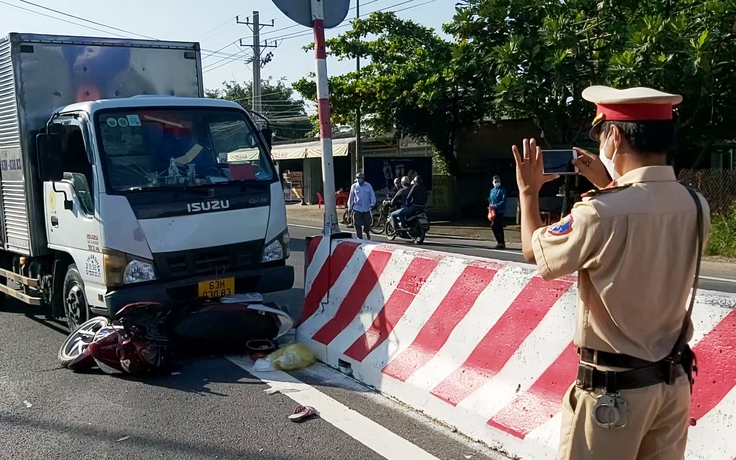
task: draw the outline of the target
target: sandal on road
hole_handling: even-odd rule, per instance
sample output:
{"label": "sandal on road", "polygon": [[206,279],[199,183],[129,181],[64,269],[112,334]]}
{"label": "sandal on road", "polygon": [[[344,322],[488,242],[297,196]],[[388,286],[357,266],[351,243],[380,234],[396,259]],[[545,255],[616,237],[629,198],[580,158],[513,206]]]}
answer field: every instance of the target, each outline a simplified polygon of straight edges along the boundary
{"label": "sandal on road", "polygon": [[302,405],[296,407],[293,413],[288,418],[292,421],[297,422],[301,422],[311,417],[318,415],[318,411],[314,408],[310,406],[300,406]]}

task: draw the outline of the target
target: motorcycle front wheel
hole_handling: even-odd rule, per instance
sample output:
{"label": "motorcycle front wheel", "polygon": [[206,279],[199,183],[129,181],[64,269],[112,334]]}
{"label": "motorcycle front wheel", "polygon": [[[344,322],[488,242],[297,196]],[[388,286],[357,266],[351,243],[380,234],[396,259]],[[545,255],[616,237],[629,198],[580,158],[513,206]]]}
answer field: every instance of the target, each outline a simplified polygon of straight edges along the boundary
{"label": "motorcycle front wheel", "polygon": [[387,218],[382,214],[380,215],[373,215],[371,223],[371,232],[378,234],[383,234],[385,231]]}
{"label": "motorcycle front wheel", "polygon": [[79,327],[69,334],[61,346],[58,353],[58,359],[62,367],[75,371],[87,369],[94,367],[95,362],[91,355],[86,352],[89,344],[93,342],[97,332],[109,325],[109,320],[104,317],[94,317],[83,323]]}
{"label": "motorcycle front wheel", "polygon": [[397,235],[397,233],[393,227],[391,222],[387,221],[385,225],[385,233],[388,238],[392,241],[396,239]]}
{"label": "motorcycle front wheel", "polygon": [[345,210],[343,214],[343,215],[342,219],[347,228],[352,228],[353,226],[353,217],[352,213],[348,210]]}

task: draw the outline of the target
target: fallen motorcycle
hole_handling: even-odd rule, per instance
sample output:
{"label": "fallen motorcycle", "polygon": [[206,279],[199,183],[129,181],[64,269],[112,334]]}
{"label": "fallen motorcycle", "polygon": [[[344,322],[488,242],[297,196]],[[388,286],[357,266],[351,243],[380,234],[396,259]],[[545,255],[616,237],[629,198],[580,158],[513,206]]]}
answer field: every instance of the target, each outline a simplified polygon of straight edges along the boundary
{"label": "fallen motorcycle", "polygon": [[241,353],[254,350],[265,351],[276,348],[275,341],[290,331],[294,325],[293,319],[274,304],[264,303],[260,294],[240,294],[213,300],[201,298],[179,303],[140,302],[127,305],[118,312],[111,321],[103,317],[92,318],[70,333],[59,349],[58,358],[62,366],[70,370],[82,371],[96,366],[109,375],[125,373],[139,375],[153,373],[165,369],[172,355],[177,351],[216,353]]}

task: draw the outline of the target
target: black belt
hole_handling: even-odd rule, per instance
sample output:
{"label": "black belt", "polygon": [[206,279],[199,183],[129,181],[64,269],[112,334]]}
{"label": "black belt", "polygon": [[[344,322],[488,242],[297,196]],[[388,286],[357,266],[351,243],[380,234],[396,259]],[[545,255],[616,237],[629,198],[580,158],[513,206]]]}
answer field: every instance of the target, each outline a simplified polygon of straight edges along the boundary
{"label": "black belt", "polygon": [[616,393],[621,390],[641,388],[663,383],[674,383],[674,378],[684,372],[682,367],[674,364],[667,358],[658,362],[651,362],[625,355],[619,355],[587,349],[578,349],[582,360],[603,366],[630,368],[630,370],[622,371],[601,371],[592,365],[585,362],[579,362],[576,385],[589,392],[598,389],[605,389],[607,393]]}
{"label": "black belt", "polygon": [[627,368],[631,369],[642,368],[651,366],[656,363],[623,354],[618,354],[583,348],[577,348],[581,360],[592,364],[609,367]]}

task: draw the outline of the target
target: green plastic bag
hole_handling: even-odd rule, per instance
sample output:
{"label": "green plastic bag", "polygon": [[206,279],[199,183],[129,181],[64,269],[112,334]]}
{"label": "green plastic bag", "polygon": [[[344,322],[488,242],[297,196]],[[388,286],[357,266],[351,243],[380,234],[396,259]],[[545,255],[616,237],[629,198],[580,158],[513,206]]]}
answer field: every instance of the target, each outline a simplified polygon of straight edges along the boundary
{"label": "green plastic bag", "polygon": [[268,355],[266,359],[272,363],[274,369],[285,371],[292,371],[307,368],[316,362],[316,357],[312,351],[306,346],[302,344],[297,343],[291,344],[279,349]]}

